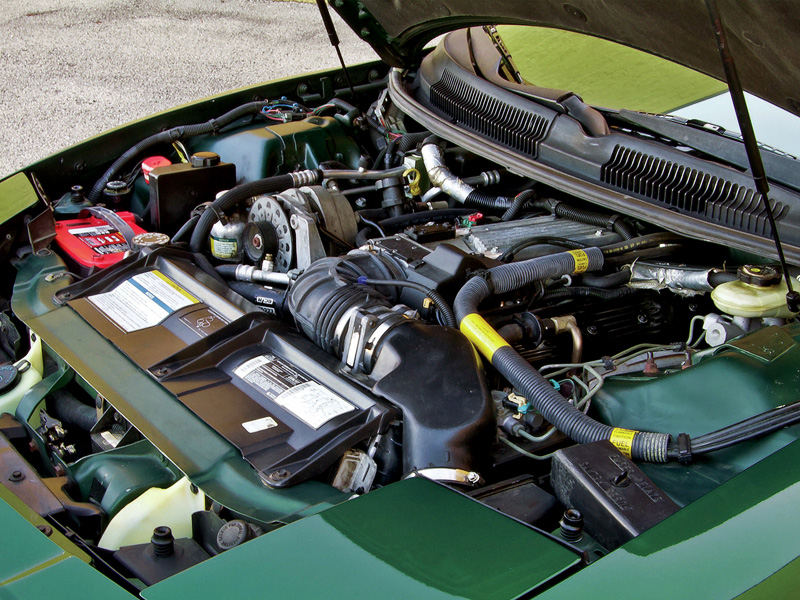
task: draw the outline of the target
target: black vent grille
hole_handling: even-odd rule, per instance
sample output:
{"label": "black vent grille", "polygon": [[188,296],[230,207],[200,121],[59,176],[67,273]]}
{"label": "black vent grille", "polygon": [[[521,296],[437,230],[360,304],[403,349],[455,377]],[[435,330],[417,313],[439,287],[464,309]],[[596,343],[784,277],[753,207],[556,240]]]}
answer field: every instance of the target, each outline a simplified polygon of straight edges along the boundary
{"label": "black vent grille", "polygon": [[[601,168],[601,179],[604,183],[636,195],[646,197],[685,213],[691,213],[721,224],[754,234],[765,236],[770,235],[767,214],[754,189],[681,164],[669,161],[617,145],[610,160]],[[772,205],[776,220],[780,220],[788,211],[784,204],[777,202]]]}
{"label": "black vent grille", "polygon": [[531,156],[536,156],[538,143],[543,139],[547,131],[548,120],[540,115],[521,109],[475,88],[453,76],[446,68],[440,81],[430,87],[430,100],[432,105],[457,123],[466,127],[499,143]]}

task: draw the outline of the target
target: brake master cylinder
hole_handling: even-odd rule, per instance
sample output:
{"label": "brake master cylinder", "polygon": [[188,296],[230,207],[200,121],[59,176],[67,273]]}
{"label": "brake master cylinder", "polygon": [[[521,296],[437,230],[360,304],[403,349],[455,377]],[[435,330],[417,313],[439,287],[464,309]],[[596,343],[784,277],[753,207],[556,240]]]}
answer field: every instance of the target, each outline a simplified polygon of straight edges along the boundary
{"label": "brake master cylinder", "polygon": [[712,299],[719,310],[725,313],[736,317],[753,318],[789,318],[797,315],[789,310],[786,301],[787,288],[780,271],[774,267],[768,266],[745,265],[738,269],[738,280],[724,283],[716,287],[711,294]]}

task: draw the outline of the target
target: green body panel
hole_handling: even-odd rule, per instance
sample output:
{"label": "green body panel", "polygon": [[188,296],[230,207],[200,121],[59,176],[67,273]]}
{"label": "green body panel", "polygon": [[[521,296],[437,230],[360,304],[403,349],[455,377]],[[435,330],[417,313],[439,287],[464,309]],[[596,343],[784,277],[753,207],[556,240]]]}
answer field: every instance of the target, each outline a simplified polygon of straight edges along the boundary
{"label": "green body panel", "polygon": [[454,491],[420,478],[401,481],[260,537],[143,591],[146,600],[197,599],[228,597],[245,598],[271,597],[278,598],[464,598],[486,600],[515,598],[578,565],[579,555],[546,535],[498,513]]}
{"label": "green body panel", "polygon": [[[687,433],[694,437],[714,431],[780,405],[796,402],[800,396],[800,324],[781,328],[771,327],[745,337],[726,347],[689,369],[653,377],[621,377],[608,379],[594,401],[594,408],[601,421],[620,427],[648,431],[662,431],[674,434]],[[643,470],[679,504],[684,505],[698,498],[728,479],[800,437],[800,428],[783,429],[763,438],[697,458],[689,468],[673,462],[663,465],[642,464]]]}
{"label": "green body panel", "polygon": [[242,179],[249,181],[293,170],[300,164],[308,168],[317,168],[320,162],[328,160],[328,156],[353,168],[357,168],[360,154],[358,147],[345,133],[338,121],[330,117],[310,117],[301,121],[273,124],[265,127],[263,120],[226,136],[205,136],[187,141],[186,146],[193,152],[202,150],[216,152],[224,162],[236,164],[238,181]]}
{"label": "green body panel", "polygon": [[147,490],[153,487],[166,488],[180,479],[181,475],[161,453],[147,440],[140,441],[104,452],[87,456],[70,466],[71,475],[77,483],[83,500],[87,502],[96,482],[102,486],[103,492],[98,504],[106,513],[110,519],[123,507]]}
{"label": "green body panel", "polygon": [[[245,462],[238,450],[204,423],[179,401],[125,356],[69,307],[58,308],[52,303],[53,294],[70,282],[69,277],[48,281],[42,275],[64,270],[63,262],[53,254],[45,256],[30,256],[21,262],[12,298],[14,312],[82,377],[89,382],[162,453],[166,456],[205,493],[220,504],[265,525],[274,522],[288,522],[325,509],[346,499],[347,495],[326,484],[310,481],[286,490],[266,488],[252,467]],[[39,396],[36,387],[27,393]],[[56,386],[46,378],[43,384]],[[20,406],[29,400],[26,394]]]}
{"label": "green body panel", "polygon": [[40,567],[4,584],[0,582],[0,597],[12,599],[20,598],[35,599],[56,597],[60,600],[86,600],[92,598],[107,600],[131,600],[135,598],[87,564],[73,557],[65,555],[63,559],[52,563],[40,565]]}
{"label": "green body panel", "polygon": [[[795,442],[760,462],[633,540],[542,595],[542,599],[605,598],[616,600],[650,598],[733,598],[760,584],[779,593],[785,577],[797,582],[798,576],[796,565],[785,572],[778,571],[800,556],[800,521],[797,516],[800,499],[800,485],[797,466],[800,462],[800,443]],[[777,572],[776,588],[766,579]],[[788,596],[776,597],[797,597],[796,587]]]}
{"label": "green body panel", "polygon": [[736,598],[743,600],[771,600],[777,598],[791,598],[797,595],[797,592],[800,587],[800,558],[794,560],[770,577],[757,584],[746,592]]}
{"label": "green body panel", "polygon": [[0,202],[0,223],[4,222],[24,210],[34,205],[38,202],[38,197],[32,185],[24,175],[19,173],[0,182],[0,198],[2,198],[2,202]]}
{"label": "green body panel", "polygon": [[101,574],[88,564],[89,559],[58,531],[53,531],[47,538],[35,525],[45,525],[46,521],[34,513],[9,491],[0,485],[0,522],[3,528],[3,548],[0,563],[0,599],[54,597],[81,600],[93,597],[109,600],[133,598],[128,593]]}

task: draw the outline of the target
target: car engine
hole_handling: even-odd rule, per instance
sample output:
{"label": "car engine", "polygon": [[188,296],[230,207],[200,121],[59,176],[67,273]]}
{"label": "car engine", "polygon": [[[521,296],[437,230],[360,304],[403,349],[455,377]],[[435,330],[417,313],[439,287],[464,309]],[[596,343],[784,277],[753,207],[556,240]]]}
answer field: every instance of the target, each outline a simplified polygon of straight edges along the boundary
{"label": "car engine", "polygon": [[[795,316],[782,302],[787,289],[773,260],[661,222],[659,210],[705,219],[711,229],[738,223],[750,235],[765,234],[764,216],[749,208],[744,174],[698,153],[668,149],[697,172],[694,188],[664,174],[660,179],[630,157],[652,142],[573,102],[571,113],[542,116],[513,105],[471,92],[454,37],[413,74],[354,68],[355,96],[335,95],[328,75],[228,107],[189,108],[118,134],[79,171],[33,168],[28,175],[38,203],[3,231],[9,268],[1,341],[0,442],[8,452],[1,466],[23,478],[28,505],[72,535],[114,579],[136,590],[310,514],[408,478],[424,476],[578,547],[595,561],[798,436],[787,426],[797,419],[791,385],[766,388],[757,381],[788,382],[799,352]],[[628,196],[634,211],[608,210],[552,177],[536,179],[492,150],[489,143]],[[456,142],[399,106],[390,79],[423,108],[487,143],[485,152]],[[555,122],[591,133],[606,126],[609,138],[580,150]],[[776,187],[785,207],[799,191]],[[657,206],[649,219],[641,209],[645,201]]]}

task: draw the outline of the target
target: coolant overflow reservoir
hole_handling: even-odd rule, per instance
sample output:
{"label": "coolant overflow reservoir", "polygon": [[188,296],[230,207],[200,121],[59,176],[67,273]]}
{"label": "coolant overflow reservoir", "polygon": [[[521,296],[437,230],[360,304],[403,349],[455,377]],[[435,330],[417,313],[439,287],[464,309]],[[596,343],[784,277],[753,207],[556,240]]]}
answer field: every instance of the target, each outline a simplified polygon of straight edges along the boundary
{"label": "coolant overflow reservoir", "polygon": [[[786,299],[787,289],[785,281],[778,270],[770,266],[745,265],[738,270],[738,280],[724,283],[715,288],[711,294],[712,299],[719,310],[730,315],[749,318],[763,318],[767,317],[788,318],[795,316],[788,308]],[[793,289],[798,290],[800,286],[793,283]]]}

